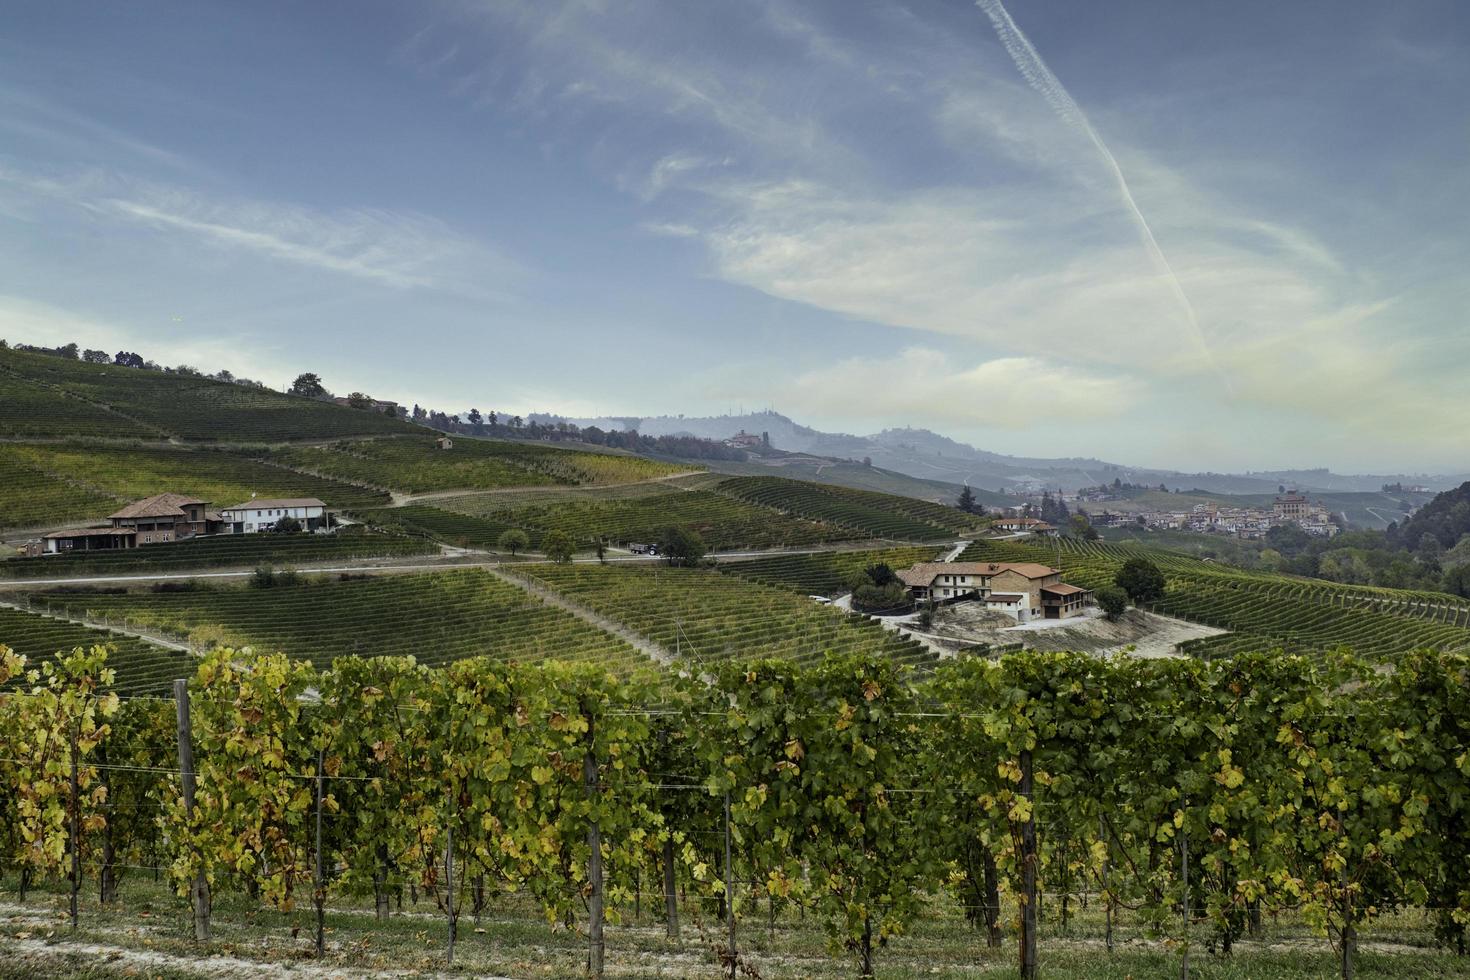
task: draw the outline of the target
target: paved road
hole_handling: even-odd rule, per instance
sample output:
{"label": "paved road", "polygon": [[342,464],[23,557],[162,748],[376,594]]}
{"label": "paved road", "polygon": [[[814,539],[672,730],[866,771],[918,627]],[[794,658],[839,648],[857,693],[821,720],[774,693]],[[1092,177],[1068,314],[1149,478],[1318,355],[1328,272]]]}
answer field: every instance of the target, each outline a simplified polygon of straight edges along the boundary
{"label": "paved road", "polygon": [[[443,561],[402,564],[358,564],[334,566],[296,566],[295,570],[303,574],[399,574],[473,567],[492,568],[502,565],[526,565],[549,564],[548,558],[509,561],[489,553],[457,549],[457,554],[447,555]],[[0,591],[33,591],[57,586],[145,584],[155,582],[208,579],[238,579],[253,576],[254,569],[106,575],[64,578],[0,579]],[[708,556],[718,562],[797,554],[816,554],[857,550],[869,550],[876,547],[900,547],[903,543],[881,544],[854,542],[798,549],[784,548],[716,553]],[[660,556],[608,555],[605,563],[658,563],[664,561]],[[573,563],[596,564],[600,561],[594,557],[575,558]],[[486,556],[481,560],[463,560],[477,555]]]}

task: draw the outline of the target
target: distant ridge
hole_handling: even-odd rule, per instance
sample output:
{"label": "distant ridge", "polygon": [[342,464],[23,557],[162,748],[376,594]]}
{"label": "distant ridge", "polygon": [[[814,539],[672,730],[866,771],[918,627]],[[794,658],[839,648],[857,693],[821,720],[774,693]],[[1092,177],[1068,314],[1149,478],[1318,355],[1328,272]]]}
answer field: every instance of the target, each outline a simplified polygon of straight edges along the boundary
{"label": "distant ridge", "polygon": [[1251,472],[1240,474],[1186,472],[1139,467],[1090,458],[1032,458],[988,452],[923,428],[890,428],[869,436],[821,432],[770,409],[736,415],[574,418],[537,413],[534,417],[542,421],[564,421],[610,429],[634,429],[648,435],[691,435],[709,439],[727,439],[741,432],[769,435],[772,447],[780,450],[843,459],[870,459],[873,465],[924,480],[998,490],[1078,489],[1120,479],[1124,482],[1233,494],[1275,493],[1279,485],[1289,485],[1306,492],[1373,492],[1387,483],[1421,484],[1433,490],[1448,489],[1464,481],[1468,475],[1383,474],[1375,475],[1342,475],[1323,469]]}

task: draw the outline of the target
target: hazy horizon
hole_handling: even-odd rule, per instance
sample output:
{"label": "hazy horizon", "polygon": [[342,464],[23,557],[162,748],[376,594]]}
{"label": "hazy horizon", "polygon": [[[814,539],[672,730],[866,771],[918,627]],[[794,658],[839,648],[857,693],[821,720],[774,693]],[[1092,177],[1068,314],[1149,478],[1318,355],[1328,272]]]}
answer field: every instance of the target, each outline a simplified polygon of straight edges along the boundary
{"label": "hazy horizon", "polygon": [[1184,472],[1327,468],[1340,473],[1458,473],[1470,468],[1470,228],[1470,7],[1448,0],[1401,7],[1359,3],[1136,4],[759,0],[699,9],[653,1],[348,3],[200,4],[150,9],[65,2],[16,8],[0,45],[0,336],[33,344],[77,343],[283,383],[312,370],[331,388],[438,407],[591,416],[718,415],[740,405],[771,405],[804,426],[859,435],[912,425],[1003,455],[1088,458]]}

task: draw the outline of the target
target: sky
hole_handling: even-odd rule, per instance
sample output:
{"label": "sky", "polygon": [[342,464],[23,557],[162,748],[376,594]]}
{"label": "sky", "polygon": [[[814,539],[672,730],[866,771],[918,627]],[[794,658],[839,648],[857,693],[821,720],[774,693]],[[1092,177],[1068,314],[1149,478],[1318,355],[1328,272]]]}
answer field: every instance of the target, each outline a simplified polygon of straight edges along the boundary
{"label": "sky", "polygon": [[1215,471],[1320,466],[1351,472],[1446,472],[1470,469],[1470,11],[1464,0],[1191,3],[1077,0],[437,0],[107,4],[55,0],[10,6],[0,38],[0,336],[28,343],[75,343],[286,384],[300,371],[318,372],[329,387],[445,409],[595,415],[714,414],[769,406],[821,429],[859,433],[919,425],[992,451]]}

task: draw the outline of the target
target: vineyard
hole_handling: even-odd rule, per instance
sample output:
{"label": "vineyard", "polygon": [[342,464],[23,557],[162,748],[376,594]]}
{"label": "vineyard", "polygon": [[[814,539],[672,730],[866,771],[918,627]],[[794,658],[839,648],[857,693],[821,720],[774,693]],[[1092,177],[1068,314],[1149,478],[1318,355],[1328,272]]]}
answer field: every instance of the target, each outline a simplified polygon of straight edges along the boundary
{"label": "vineyard", "polygon": [[846,526],[860,532],[863,537],[903,540],[936,540],[978,530],[984,525],[982,520],[952,507],[911,498],[827,485],[818,485],[775,477],[753,476],[731,478],[716,485],[717,492],[803,518]]}
{"label": "vineyard", "polygon": [[896,662],[927,666],[935,659],[916,642],[886,630],[868,618],[815,604],[788,591],[752,583],[708,569],[621,567],[588,564],[546,565],[514,566],[513,573],[545,586],[646,637],[668,651],[699,664],[779,656],[800,663],[811,663],[834,651],[884,657]]}
{"label": "vineyard", "polygon": [[387,501],[386,494],[273,466],[224,452],[154,446],[0,443],[0,475],[15,474],[16,482],[0,481],[0,527],[54,526],[70,521],[104,518],[123,503],[166,491],[195,495],[219,507],[237,504],[253,496],[318,497],[333,507],[375,506]]}
{"label": "vineyard", "polygon": [[581,485],[614,484],[647,480],[682,472],[689,468],[660,463],[635,456],[566,450],[538,444],[457,437],[451,450],[439,450],[431,437],[336,442],[326,446],[274,449],[266,458],[301,470],[348,481],[412,494],[454,490],[491,489],[550,484]]}
{"label": "vineyard", "polygon": [[[355,410],[263,389],[162,372],[84,363],[51,356],[6,349],[0,355],[0,435],[7,436],[175,437],[199,441],[263,442],[355,436],[418,431],[417,427],[381,414]],[[9,394],[29,410],[24,416],[10,409]]]}
{"label": "vineyard", "polygon": [[[70,896],[61,923],[129,922],[119,894],[170,902],[146,886],[146,872],[161,869],[179,896],[145,931],[149,947],[385,970],[448,968],[492,975],[604,976],[610,953],[621,975],[757,976],[1004,975],[1007,960],[1031,976],[1436,977],[1463,976],[1470,875],[1470,661],[1452,654],[1407,653],[1390,673],[1360,659],[1247,654],[1213,663],[1043,653],[947,662],[921,677],[882,657],[834,656],[803,666],[776,659],[709,664],[696,675],[610,674],[593,667],[467,659],[436,670],[402,659],[342,659],[324,670],[281,656],[216,651],[201,662],[186,689],[191,723],[176,737],[174,703],[164,698],[117,701],[103,652],[75,650],[0,694],[0,849],[20,889],[19,912]],[[27,666],[0,650],[0,682]],[[796,946],[811,920],[827,947]],[[662,929],[633,927],[650,914]]]}
{"label": "vineyard", "polygon": [[1233,570],[1187,556],[1149,549],[1062,539],[1048,542],[977,541],[965,549],[963,560],[1034,561],[1060,565],[1068,581],[1093,589],[1110,582],[1128,557],[1145,557],[1160,567],[1169,582],[1164,598],[1147,606],[1152,611],[1231,631],[1225,635],[1189,641],[1181,650],[1195,656],[1216,656],[1278,647],[1297,652],[1323,651],[1346,645],[1362,656],[1389,658],[1416,649],[1470,650],[1470,601],[1441,594],[1350,586],[1268,573]]}
{"label": "vineyard", "polygon": [[499,536],[512,526],[490,518],[471,517],[426,504],[410,504],[405,506],[354,511],[354,516],[382,527],[400,530],[407,533],[426,536],[454,546],[489,550],[496,549]]}
{"label": "vineyard", "polygon": [[58,479],[38,465],[33,465],[12,447],[0,445],[0,527],[35,527],[68,521],[102,516],[115,510],[120,502],[118,498],[83,485]]}
{"label": "vineyard", "polygon": [[307,534],[284,535],[274,534],[218,535],[112,551],[75,552],[58,555],[0,561],[0,577],[35,578],[117,573],[164,573],[192,569],[270,565],[286,566],[344,560],[438,554],[440,548],[422,539],[395,535],[341,531],[333,535]]}
{"label": "vineyard", "polygon": [[125,438],[156,439],[162,435],[159,431],[81,399],[62,395],[56,390],[6,370],[5,352],[0,352],[0,434],[10,438],[98,436]]}
{"label": "vineyard", "polygon": [[781,555],[723,563],[718,567],[721,572],[765,585],[789,589],[804,595],[835,596],[848,590],[847,582],[851,575],[871,565],[882,563],[897,571],[917,563],[937,560],[938,556],[934,547],[910,547],[904,548]]}
{"label": "vineyard", "polygon": [[[653,496],[608,500],[591,498],[487,512],[486,519],[526,530],[535,547],[544,533],[560,529],[580,543],[603,538],[616,545],[657,540],[661,532],[672,525],[696,531],[713,550],[807,545],[851,538],[854,533],[847,528],[793,517],[711,491],[677,491]],[[457,501],[439,502],[439,506],[457,510]]]}
{"label": "vineyard", "polygon": [[[339,656],[411,656],[430,666],[474,656],[531,661],[552,658],[568,661],[589,661],[612,667],[647,661],[624,642],[482,570],[469,569],[420,575],[392,575],[345,580],[302,579],[268,588],[245,586],[195,587],[174,591],[37,593],[32,602],[75,618],[102,618],[171,635],[198,647],[222,644],[286,652],[324,667]],[[128,667],[120,666],[120,677],[128,679]]]}
{"label": "vineyard", "polygon": [[38,663],[49,658],[58,651],[104,644],[111,646],[110,662],[122,672],[114,688],[120,694],[144,694],[164,691],[175,677],[191,675],[197,663],[193,657],[128,636],[89,627],[6,606],[0,606],[0,643]]}

